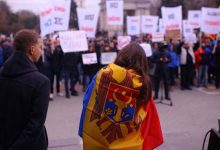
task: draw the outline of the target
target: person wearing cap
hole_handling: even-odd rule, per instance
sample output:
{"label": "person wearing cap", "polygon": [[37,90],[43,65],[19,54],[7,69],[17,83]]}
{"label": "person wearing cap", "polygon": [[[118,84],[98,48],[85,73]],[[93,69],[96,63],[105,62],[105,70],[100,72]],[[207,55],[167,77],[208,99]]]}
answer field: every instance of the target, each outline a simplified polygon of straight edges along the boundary
{"label": "person wearing cap", "polygon": [[159,43],[159,50],[155,51],[152,56],[152,62],[156,64],[155,75],[153,76],[155,76],[154,80],[155,84],[155,90],[154,99],[158,99],[158,95],[160,82],[162,80],[164,85],[165,93],[165,99],[170,100],[169,93],[168,84],[169,76],[168,72],[169,72],[167,64],[170,62],[170,56],[167,50],[167,43]]}

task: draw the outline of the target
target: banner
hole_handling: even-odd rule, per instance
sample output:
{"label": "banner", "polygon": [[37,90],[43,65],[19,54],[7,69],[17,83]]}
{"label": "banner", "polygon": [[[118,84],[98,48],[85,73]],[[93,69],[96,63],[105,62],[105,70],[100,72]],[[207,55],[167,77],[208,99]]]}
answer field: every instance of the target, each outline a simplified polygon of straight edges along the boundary
{"label": "banner", "polygon": [[106,65],[114,62],[117,56],[117,53],[115,52],[105,52],[101,54],[101,64]]}
{"label": "banner", "polygon": [[97,54],[95,53],[88,53],[86,54],[82,54],[82,60],[84,65],[97,64]]}
{"label": "banner", "polygon": [[140,16],[127,16],[127,34],[130,35],[139,35],[140,33]]}
{"label": "banner", "polygon": [[164,33],[158,32],[156,32],[152,34],[152,42],[160,42],[164,41]]}
{"label": "banner", "polygon": [[199,10],[191,10],[189,11],[188,12],[188,18],[189,24],[194,28],[192,29],[199,28],[201,27],[201,11]]}
{"label": "banner", "polygon": [[68,30],[69,26],[70,10],[70,8],[71,0],[52,0],[54,7],[54,31],[63,31]]}
{"label": "banner", "polygon": [[139,45],[144,49],[146,56],[146,57],[150,57],[152,54],[152,50],[151,45],[146,43],[143,43]]}
{"label": "banner", "polygon": [[98,19],[99,13],[99,8],[95,9],[91,9],[91,8],[89,9],[77,8],[77,12],[78,20],[79,29],[86,32],[87,37],[91,38],[95,38],[96,31]]}
{"label": "banner", "polygon": [[182,30],[182,6],[177,6],[179,7],[163,7],[161,8],[163,21],[166,30]]}
{"label": "banner", "polygon": [[188,20],[183,20],[183,34],[184,38],[186,35],[193,34],[194,32],[194,28],[193,27]]}
{"label": "banner", "polygon": [[53,10],[54,12],[53,6],[51,2],[48,2],[43,5],[42,6],[39,13],[40,19],[40,23],[41,35],[42,37],[46,35],[54,32],[53,23],[54,25],[54,15]]}
{"label": "banner", "polygon": [[86,35],[87,34],[83,31],[66,31],[64,32],[59,32],[60,43],[62,48],[64,52],[65,53],[70,52],[87,51],[88,49],[88,45]]}
{"label": "banner", "polygon": [[202,31],[208,34],[218,34],[220,31],[220,9],[218,8],[207,8],[203,7],[202,9],[201,30]]}
{"label": "banner", "polygon": [[124,7],[123,4],[124,6],[123,0],[106,0],[107,16],[107,24],[110,25],[123,25],[123,14],[124,16],[123,11]]}
{"label": "banner", "polygon": [[129,36],[118,36],[117,40],[118,42],[118,48],[117,46],[118,50],[120,50],[130,43],[131,41],[131,37]]}
{"label": "banner", "polygon": [[142,33],[146,33],[144,34],[148,33],[151,34],[157,31],[158,21],[159,17],[158,19],[158,16],[142,16],[141,25],[141,29]]}

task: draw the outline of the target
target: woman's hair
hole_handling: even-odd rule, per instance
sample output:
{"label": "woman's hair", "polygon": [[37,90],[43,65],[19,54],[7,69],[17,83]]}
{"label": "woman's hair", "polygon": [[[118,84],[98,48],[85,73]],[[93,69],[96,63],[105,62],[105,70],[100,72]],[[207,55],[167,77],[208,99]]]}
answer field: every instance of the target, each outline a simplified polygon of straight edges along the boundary
{"label": "woman's hair", "polygon": [[40,38],[40,35],[36,32],[32,30],[24,29],[16,33],[13,44],[14,49],[18,51],[20,51],[26,53],[28,49],[29,48],[34,45],[38,43],[38,39]]}
{"label": "woman's hair", "polygon": [[143,85],[142,85],[140,93],[138,97],[139,101],[138,99],[137,104],[138,105],[146,104],[150,99],[152,95],[152,91],[151,82],[149,77],[147,73],[148,73],[148,69],[147,58],[145,53],[143,49],[140,45],[133,43],[131,43],[125,47],[119,52],[117,57],[114,63],[119,66],[124,67],[128,69],[132,69],[142,77],[142,81]]}

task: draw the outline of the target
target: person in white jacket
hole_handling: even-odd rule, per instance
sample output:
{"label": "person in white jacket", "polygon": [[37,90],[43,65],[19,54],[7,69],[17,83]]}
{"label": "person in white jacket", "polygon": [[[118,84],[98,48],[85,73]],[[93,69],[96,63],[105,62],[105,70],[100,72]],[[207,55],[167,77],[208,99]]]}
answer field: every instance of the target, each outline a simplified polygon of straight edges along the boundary
{"label": "person in white jacket", "polygon": [[181,75],[181,89],[183,90],[187,89],[185,90],[192,90],[190,86],[192,82],[194,73],[195,56],[194,55],[193,48],[189,45],[191,44],[186,43],[182,43],[179,48],[178,53],[180,55],[180,59]]}

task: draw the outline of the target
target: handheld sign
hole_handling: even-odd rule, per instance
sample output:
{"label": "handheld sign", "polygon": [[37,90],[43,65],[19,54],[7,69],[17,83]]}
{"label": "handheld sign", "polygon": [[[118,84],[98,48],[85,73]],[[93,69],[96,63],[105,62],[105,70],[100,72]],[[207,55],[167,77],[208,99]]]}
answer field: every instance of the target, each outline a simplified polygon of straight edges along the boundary
{"label": "handheld sign", "polygon": [[117,56],[117,53],[115,52],[105,52],[101,54],[101,64],[105,65],[108,64],[113,63]]}
{"label": "handheld sign", "polygon": [[88,49],[88,45],[85,32],[83,31],[68,31],[64,32],[59,32],[60,43],[62,48],[64,52],[65,53],[70,52],[87,51]]}
{"label": "handheld sign", "polygon": [[131,37],[129,36],[118,36],[117,41],[118,39],[118,50],[121,50],[123,48],[131,42]]}
{"label": "handheld sign", "polygon": [[152,54],[152,52],[151,45],[146,43],[143,43],[139,45],[144,49],[146,56],[146,57],[150,57]]}
{"label": "handheld sign", "polygon": [[164,34],[159,32],[156,32],[152,34],[152,42],[159,42],[164,41]]}
{"label": "handheld sign", "polygon": [[83,64],[88,65],[93,64],[97,64],[97,57],[96,53],[89,53],[87,54],[82,54],[82,56]]}

